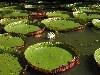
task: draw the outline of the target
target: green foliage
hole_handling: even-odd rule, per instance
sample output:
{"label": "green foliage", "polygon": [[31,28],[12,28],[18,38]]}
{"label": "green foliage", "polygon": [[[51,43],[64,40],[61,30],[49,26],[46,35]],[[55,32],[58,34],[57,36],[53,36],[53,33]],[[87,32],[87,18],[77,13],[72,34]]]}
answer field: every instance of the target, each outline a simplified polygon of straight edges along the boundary
{"label": "green foliage", "polygon": [[4,18],[0,20],[0,24],[3,25],[8,25],[10,23],[22,20],[25,21],[27,21],[27,19],[12,19],[8,18]]}
{"label": "green foliage", "polygon": [[48,18],[50,19],[45,19],[40,22],[46,25],[45,26],[51,30],[60,31],[68,31],[79,27],[80,26],[79,23],[75,23],[74,21],[68,20],[63,20],[59,18]]}
{"label": "green foliage", "polygon": [[87,22],[88,18],[87,14],[82,11],[75,11],[77,12],[73,12],[73,16],[77,19],[78,19],[79,22],[83,23]]}
{"label": "green foliage", "polygon": [[100,48],[96,50],[94,54],[95,61],[99,64],[100,64]]}
{"label": "green foliage", "polygon": [[4,29],[8,32],[16,33],[27,34],[31,32],[34,32],[40,30],[40,28],[39,27],[34,25],[35,24],[30,25],[23,21],[16,21],[18,22],[13,22],[7,25],[7,27],[6,25]]}
{"label": "green foliage", "polygon": [[100,15],[98,14],[89,14],[88,17],[89,20],[96,19],[100,19]]}
{"label": "green foliage", "polygon": [[93,25],[97,28],[100,28],[100,20],[98,19],[93,19],[92,21]]}
{"label": "green foliage", "polygon": [[67,48],[67,49],[62,48],[62,47],[61,43],[57,42],[53,44],[52,42],[40,42],[42,43],[38,43],[28,47],[25,52],[24,54],[27,61],[32,64],[32,65],[37,67],[40,68],[51,71],[54,69],[58,68],[63,65],[67,65],[68,63],[69,62],[73,59],[73,55],[71,54],[69,50],[71,50]]}
{"label": "green foliage", "polygon": [[0,54],[0,75],[20,75],[20,73],[22,69],[22,68],[19,63],[18,60],[19,59],[8,54]]}
{"label": "green foliage", "polygon": [[17,37],[13,37],[9,35],[2,35],[4,34],[0,35],[0,53],[16,53],[17,47],[20,46],[24,45],[24,42],[21,38]]}
{"label": "green foliage", "polygon": [[28,13],[24,13],[17,11],[7,14],[6,14],[2,17],[27,17],[28,15]]}
{"label": "green foliage", "polygon": [[61,11],[55,11],[51,12],[47,12],[46,15],[49,17],[60,17],[66,19],[70,18],[69,14],[67,12]]}

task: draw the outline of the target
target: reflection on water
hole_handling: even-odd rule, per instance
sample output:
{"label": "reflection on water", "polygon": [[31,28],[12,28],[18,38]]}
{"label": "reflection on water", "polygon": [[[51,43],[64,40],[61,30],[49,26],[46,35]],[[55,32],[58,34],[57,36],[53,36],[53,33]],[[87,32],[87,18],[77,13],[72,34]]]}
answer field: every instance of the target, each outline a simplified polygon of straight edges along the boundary
{"label": "reflection on water", "polygon": [[[87,28],[87,30],[83,32],[72,32],[60,33],[56,34],[56,37],[54,41],[57,41],[66,42],[66,43],[71,45],[75,47],[79,50],[80,50],[80,65],[78,65],[72,69],[68,72],[66,72],[59,74],[55,74],[58,75],[100,75],[100,68],[98,68],[93,58],[93,55],[94,51],[100,47],[100,34],[98,33],[93,32],[90,28]],[[46,36],[47,32],[45,32],[42,37],[43,38],[39,38],[35,39],[32,37],[27,38],[26,44],[27,42],[29,45],[33,43],[33,44],[37,42],[46,41],[51,41],[47,39],[46,40],[45,34]],[[35,71],[35,73],[33,70],[33,73],[30,69],[31,74],[30,72],[30,75],[45,75],[41,73]]]}

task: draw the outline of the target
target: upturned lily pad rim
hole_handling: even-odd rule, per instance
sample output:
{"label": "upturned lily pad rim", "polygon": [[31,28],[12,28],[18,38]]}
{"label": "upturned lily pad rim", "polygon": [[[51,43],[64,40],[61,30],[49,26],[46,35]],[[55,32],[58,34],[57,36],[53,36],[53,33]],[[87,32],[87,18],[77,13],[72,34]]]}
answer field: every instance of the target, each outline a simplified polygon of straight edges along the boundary
{"label": "upturned lily pad rim", "polygon": [[[77,49],[72,46],[65,43],[59,42],[40,42],[42,43],[38,43],[30,46],[30,47],[34,46],[34,48],[37,47],[35,48],[41,47],[45,47],[46,43],[48,47],[49,46],[51,47],[55,46],[59,47],[60,46],[62,48],[67,48],[68,51],[71,52],[71,54],[74,54],[72,55],[74,60],[74,56],[79,58],[80,54],[78,50],[77,52]],[[29,66],[30,64],[32,68],[33,67],[35,69],[48,74],[49,73],[58,73],[54,71],[58,71],[56,70],[59,69],[64,65],[58,66],[60,67],[54,69],[50,71],[50,70],[43,69],[31,64],[27,59],[26,57],[25,57],[27,61],[29,64]],[[72,61],[69,61],[70,63],[65,65],[66,67],[66,65],[70,65],[71,62]],[[25,53],[27,50],[24,52],[24,57],[26,54]],[[58,72],[62,72],[64,71],[60,71]],[[44,44],[43,46],[41,45]],[[28,46],[28,48],[29,48],[29,47]],[[70,50],[68,50],[68,49],[69,49]],[[74,64],[74,66],[75,66],[75,65]]]}

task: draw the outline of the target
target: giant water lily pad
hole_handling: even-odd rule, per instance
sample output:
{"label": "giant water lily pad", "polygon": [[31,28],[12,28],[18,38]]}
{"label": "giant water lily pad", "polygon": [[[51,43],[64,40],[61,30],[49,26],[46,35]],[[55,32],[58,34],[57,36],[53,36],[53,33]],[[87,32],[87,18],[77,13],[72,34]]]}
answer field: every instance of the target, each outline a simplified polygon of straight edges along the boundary
{"label": "giant water lily pad", "polygon": [[8,18],[4,18],[0,20],[0,24],[3,25],[8,25],[10,23],[20,21],[20,20],[24,22],[24,21],[27,22],[27,19],[14,19]]}
{"label": "giant water lily pad", "polygon": [[60,31],[68,31],[79,27],[81,25],[78,23],[73,22],[75,21],[67,20],[63,20],[59,18],[48,18],[50,19],[45,19],[41,21],[44,25],[45,23],[45,26],[51,30]]}
{"label": "giant water lily pad", "polygon": [[40,28],[39,27],[34,25],[35,24],[31,25],[30,25],[25,22],[21,21],[16,21],[18,22],[13,22],[7,25],[7,27],[6,25],[4,29],[8,32],[14,33],[27,34],[31,32],[34,32],[40,30]]}
{"label": "giant water lily pad", "polygon": [[21,38],[17,37],[13,37],[9,35],[0,35],[0,48],[6,49],[7,48],[14,48],[15,47],[24,45],[24,42]]}
{"label": "giant water lily pad", "polygon": [[60,17],[66,19],[70,18],[69,14],[67,12],[61,11],[55,11],[51,12],[47,12],[46,15],[49,17]]}
{"label": "giant water lily pad", "polygon": [[73,12],[73,16],[77,19],[79,20],[77,21],[83,22],[87,22],[88,18],[87,14],[82,11],[75,11],[77,12]]}
{"label": "giant water lily pad", "polygon": [[28,15],[28,14],[24,12],[25,13],[23,13],[19,11],[14,11],[14,12],[7,14],[6,14],[2,17],[27,17]]}
{"label": "giant water lily pad", "polygon": [[96,50],[94,54],[95,61],[100,65],[100,48]]}
{"label": "giant water lily pad", "polygon": [[0,54],[0,75],[20,75],[20,73],[22,69],[22,68],[18,61],[18,58],[12,56],[8,54]]}
{"label": "giant water lily pad", "polygon": [[38,68],[38,70],[42,71],[46,71],[50,73],[54,73],[52,72],[57,73],[54,71],[58,68],[62,67],[62,65],[65,66],[69,64],[72,60],[74,56],[75,55],[76,55],[73,50],[69,45],[64,46],[65,44],[58,42],[54,43],[50,42],[41,42],[43,43],[38,43],[31,46],[27,48],[24,54],[26,59],[33,67]]}
{"label": "giant water lily pad", "polygon": [[97,28],[100,28],[100,20],[98,19],[93,19],[92,21],[93,25]]}

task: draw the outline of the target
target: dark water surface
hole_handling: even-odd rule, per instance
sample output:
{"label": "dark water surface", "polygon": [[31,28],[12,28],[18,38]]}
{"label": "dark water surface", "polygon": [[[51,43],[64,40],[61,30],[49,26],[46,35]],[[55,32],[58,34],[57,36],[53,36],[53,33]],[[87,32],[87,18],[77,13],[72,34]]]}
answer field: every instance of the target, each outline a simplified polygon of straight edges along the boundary
{"label": "dark water surface", "polygon": [[[43,41],[59,41],[64,42],[73,46],[79,50],[80,52],[80,65],[78,65],[73,68],[69,71],[63,73],[57,74],[54,75],[100,75],[100,68],[98,68],[97,64],[96,64],[94,59],[93,56],[95,50],[99,48],[100,48],[100,33],[99,33],[100,31],[95,30],[95,31],[90,28],[88,28],[83,32],[73,32],[59,33],[56,35],[56,39],[54,40],[49,40],[44,38],[46,37],[38,38],[40,39],[35,39],[31,37],[27,38],[27,39],[26,43],[29,44],[30,44]],[[37,72],[34,71],[33,73],[30,69],[30,72],[32,72],[28,75],[44,75],[44,74]],[[44,34],[45,36],[45,33]]]}

